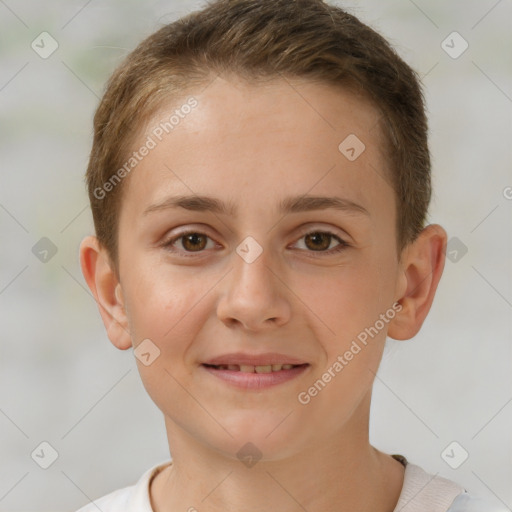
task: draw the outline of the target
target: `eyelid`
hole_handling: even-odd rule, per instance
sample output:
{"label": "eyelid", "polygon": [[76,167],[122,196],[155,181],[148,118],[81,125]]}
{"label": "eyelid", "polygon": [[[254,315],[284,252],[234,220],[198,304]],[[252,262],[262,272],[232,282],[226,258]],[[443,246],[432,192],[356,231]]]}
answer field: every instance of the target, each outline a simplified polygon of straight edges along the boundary
{"label": "eyelid", "polygon": [[306,225],[299,228],[299,233],[303,236],[312,233],[329,233],[341,239],[349,236],[343,232],[331,226],[322,226],[315,223],[311,223]]}
{"label": "eyelid", "polygon": [[332,226],[320,226],[316,224],[311,223],[310,225],[302,226],[299,229],[300,238],[309,234],[314,233],[324,233],[329,234],[343,243],[348,246],[352,246],[352,238],[344,231],[336,228]]}
{"label": "eyelid", "polygon": [[215,245],[219,245],[211,236],[206,233],[207,229],[203,228],[198,229],[192,228],[184,228],[183,230],[176,233],[169,237],[165,237],[161,245],[165,249],[172,253],[177,253],[183,256],[188,257],[193,256],[197,257],[205,254],[208,250],[204,249],[200,251],[187,251],[174,247],[174,244],[184,237],[190,234],[196,234],[205,236],[208,239],[212,241]]}
{"label": "eyelid", "polygon": [[[304,249],[300,249],[300,252],[304,252],[310,254],[314,257],[324,255],[329,255],[351,246],[346,240],[344,235],[338,234],[335,229],[328,227],[323,227],[307,225],[299,227],[299,237],[294,241],[292,245],[296,244],[300,240],[305,236],[316,233],[320,233],[329,235],[338,241],[338,245],[331,249],[323,251],[316,251]],[[204,236],[218,246],[219,244],[211,236],[207,234],[208,229],[201,227],[197,229],[193,227],[188,227],[175,233],[170,237],[165,238],[162,246],[171,252],[190,257],[192,256],[199,257],[210,251],[206,249],[198,251],[188,251],[174,248],[174,244],[182,238],[190,234],[196,234]]]}
{"label": "eyelid", "polygon": [[334,229],[326,228],[309,227],[300,230],[300,235],[298,239],[292,244],[295,245],[299,241],[306,236],[310,234],[314,234],[319,233],[328,235],[335,239],[338,243],[336,246],[328,250],[321,251],[317,251],[304,249],[300,249],[300,252],[307,253],[308,256],[317,257],[327,256],[339,253],[345,249],[351,247],[351,243],[347,242],[344,236],[340,236]]}

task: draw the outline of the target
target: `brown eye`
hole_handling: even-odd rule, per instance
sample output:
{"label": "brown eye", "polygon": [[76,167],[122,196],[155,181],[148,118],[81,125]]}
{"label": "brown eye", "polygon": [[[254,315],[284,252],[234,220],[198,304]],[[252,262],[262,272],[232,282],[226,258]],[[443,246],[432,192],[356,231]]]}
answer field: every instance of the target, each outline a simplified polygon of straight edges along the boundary
{"label": "brown eye", "polygon": [[200,257],[203,255],[211,254],[211,249],[215,249],[216,245],[215,241],[207,235],[203,233],[190,230],[177,235],[170,239],[162,243],[162,248],[179,257]]}
{"label": "brown eye", "polygon": [[325,256],[325,257],[339,253],[343,251],[350,246],[350,245],[337,235],[329,231],[312,231],[303,233],[302,237],[295,243],[296,247],[310,256]]}
{"label": "brown eye", "polygon": [[329,248],[331,243],[332,235],[328,233],[318,232],[308,234],[304,236],[305,241],[305,245],[310,249],[316,251],[323,251]]}
{"label": "brown eye", "polygon": [[196,233],[190,233],[180,237],[182,240],[182,244],[185,250],[190,251],[199,251],[203,250],[206,246],[207,240],[208,237],[202,234]]}

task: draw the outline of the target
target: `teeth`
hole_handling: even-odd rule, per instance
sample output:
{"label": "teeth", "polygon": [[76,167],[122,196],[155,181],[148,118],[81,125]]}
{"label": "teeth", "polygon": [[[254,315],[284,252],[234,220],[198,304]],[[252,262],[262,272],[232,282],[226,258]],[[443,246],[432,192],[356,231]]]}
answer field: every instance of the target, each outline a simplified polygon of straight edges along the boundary
{"label": "teeth", "polygon": [[271,373],[273,370],[273,366],[271,365],[267,365],[263,366],[255,366],[254,369],[256,373]]}
{"label": "teeth", "polygon": [[249,373],[269,373],[284,370],[288,370],[292,369],[296,365],[289,364],[285,364],[261,365],[257,366],[249,365],[236,365],[230,364],[228,365],[216,365],[216,368],[223,370],[238,371]]}

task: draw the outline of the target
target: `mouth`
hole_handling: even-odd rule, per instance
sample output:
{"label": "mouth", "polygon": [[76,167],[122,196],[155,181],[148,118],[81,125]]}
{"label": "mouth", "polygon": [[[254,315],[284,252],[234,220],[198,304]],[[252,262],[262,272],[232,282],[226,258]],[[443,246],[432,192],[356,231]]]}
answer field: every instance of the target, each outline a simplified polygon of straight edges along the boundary
{"label": "mouth", "polygon": [[232,387],[247,391],[261,391],[265,389],[289,382],[297,378],[309,369],[310,363],[296,364],[276,364],[258,365],[236,364],[210,364],[204,363],[200,365],[206,372],[222,382]]}
{"label": "mouth", "polygon": [[265,374],[283,371],[291,370],[294,368],[308,366],[308,363],[298,365],[294,364],[280,364],[256,365],[232,364],[222,364],[218,365],[206,364],[202,365],[217,370],[225,370],[235,372],[252,373]]}

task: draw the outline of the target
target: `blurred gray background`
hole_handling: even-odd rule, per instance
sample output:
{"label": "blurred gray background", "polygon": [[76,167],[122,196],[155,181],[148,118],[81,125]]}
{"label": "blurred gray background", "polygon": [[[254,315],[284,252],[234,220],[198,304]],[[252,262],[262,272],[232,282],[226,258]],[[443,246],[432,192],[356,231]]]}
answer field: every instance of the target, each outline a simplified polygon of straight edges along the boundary
{"label": "blurred gray background", "polygon": [[[139,378],[131,351],[119,352],[108,341],[95,303],[88,292],[79,268],[78,249],[81,239],[93,230],[83,179],[92,135],[92,117],[105,82],[119,60],[158,27],[202,6],[202,1],[68,0],[0,0],[0,512],[72,511],[99,496],[135,482],[147,468],[169,458],[162,415],[146,395]],[[512,6],[510,1],[352,0],[340,3],[391,40],[402,56],[423,76],[430,118],[435,191],[430,220],[446,227],[450,239],[449,258],[434,305],[421,333],[414,340],[403,342],[390,340],[375,386],[370,439],[379,450],[402,454],[429,471],[457,481],[470,490],[512,509],[512,477],[512,179],[511,164],[512,74],[510,58]],[[40,467],[56,456],[55,462],[47,469]]]}

